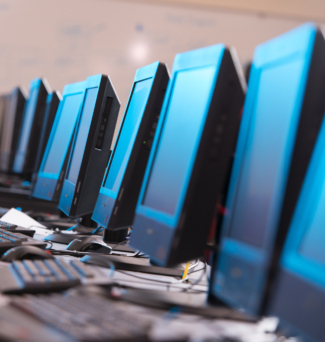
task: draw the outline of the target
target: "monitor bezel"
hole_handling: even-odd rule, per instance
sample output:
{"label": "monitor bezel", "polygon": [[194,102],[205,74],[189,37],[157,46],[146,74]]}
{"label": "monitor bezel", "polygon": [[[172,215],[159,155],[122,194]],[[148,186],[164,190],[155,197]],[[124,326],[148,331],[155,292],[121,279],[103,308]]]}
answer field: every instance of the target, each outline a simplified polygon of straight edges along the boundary
{"label": "monitor bezel", "polygon": [[[304,74],[305,80],[300,81],[300,113],[303,109],[304,105],[304,96],[308,81],[310,66],[312,62],[315,39],[316,39],[317,27],[312,24],[306,24],[298,28],[274,39],[258,46],[255,51],[247,95],[244,108],[242,123],[236,150],[236,158],[237,162],[234,163],[226,205],[226,214],[222,219],[222,226],[220,247],[219,251],[215,253],[209,290],[209,303],[216,303],[222,301],[233,307],[242,307],[238,302],[233,300],[228,296],[217,294],[213,289],[216,279],[221,258],[238,257],[240,254],[242,261],[248,265],[257,265],[264,268],[267,272],[266,281],[269,281],[270,271],[274,271],[273,266],[274,258],[276,258],[273,248],[275,241],[279,240],[279,244],[278,248],[281,248],[280,240],[284,238],[285,234],[279,239],[279,232],[273,232],[272,241],[269,242],[267,248],[258,248],[231,238],[228,235],[231,210],[235,201],[238,179],[241,169],[244,156],[244,150],[248,135],[247,131],[251,121],[251,116],[244,115],[247,110],[254,114],[254,106],[256,98],[256,88],[255,79],[260,77],[259,69],[264,66],[268,67],[275,64],[271,61],[276,58],[279,61],[287,61],[287,55],[292,61],[296,61],[292,57],[306,50],[305,57]],[[258,311],[264,311],[264,307],[266,298],[262,297],[266,294],[261,294],[261,298]],[[295,40],[295,48],[290,51],[290,44],[286,41],[291,38]],[[279,45],[276,49],[273,45],[279,37],[286,38],[278,41]],[[282,207],[279,211],[278,223],[282,218]],[[297,37],[290,36],[293,32]],[[264,289],[270,284],[264,284]],[[287,175],[289,174],[290,166],[287,171]],[[292,149],[291,159],[294,153]],[[299,131],[297,127],[295,134]],[[255,95],[249,95],[255,92]]]}
{"label": "monitor bezel", "polygon": [[[268,300],[266,311],[267,315],[277,316],[280,320],[279,324],[279,328],[287,332],[289,336],[297,334],[305,340],[310,341],[314,341],[316,337],[311,334],[324,335],[319,329],[322,323],[322,318],[325,312],[323,304],[325,301],[325,278],[324,273],[325,265],[320,262],[302,255],[299,251],[301,244],[310,225],[311,217],[314,213],[315,203],[319,205],[319,200],[322,194],[319,184],[324,184],[324,176],[323,167],[325,164],[325,120],[324,118],[319,134],[312,157],[293,217],[279,263],[278,271],[270,298]],[[310,294],[313,294],[314,299],[317,298],[317,305],[310,306],[306,300],[310,298]],[[313,320],[308,319],[312,313],[316,316]],[[306,305],[308,305],[308,309],[314,312],[305,312]],[[291,294],[287,292],[294,288]]]}
{"label": "monitor bezel", "polygon": [[314,212],[313,208],[317,206],[321,193],[319,184],[324,183],[324,173],[321,165],[325,166],[325,120],[323,120],[321,130],[319,134],[319,138],[315,147],[312,159],[302,188],[294,215],[290,226],[289,231],[280,261],[282,267],[294,273],[299,277],[302,277],[306,281],[310,280],[317,286],[321,286],[325,288],[325,274],[324,272],[325,266],[319,262],[311,259],[299,252],[299,249],[310,224],[311,219]]}
{"label": "monitor bezel", "polygon": [[[75,151],[71,148],[69,155],[68,165],[63,182],[63,187],[59,202],[59,209],[72,218],[92,213],[94,209],[95,205],[111,150],[110,149],[114,132],[116,127],[116,122],[120,105],[120,103],[113,86],[108,76],[103,74],[87,77],[85,93],[88,89],[97,88],[97,95],[92,117],[82,158],[76,183],[74,184],[68,180],[70,167]],[[103,139],[102,149],[95,148],[96,146],[102,123],[98,121],[106,116],[108,120]],[[78,127],[75,131],[72,146],[75,146],[78,136],[79,127],[82,117],[80,113]],[[84,108],[84,102],[81,111],[82,112]]]}
{"label": "monitor bezel", "polygon": [[[129,109],[129,106],[133,96],[136,83],[144,81],[149,79],[153,79],[150,88],[148,99],[149,101],[151,91],[153,87],[155,79],[155,76],[158,70],[159,62],[155,62],[155,68],[149,65],[137,70],[131,89],[128,99],[126,107],[120,125],[119,129],[109,161],[105,173],[100,191],[100,194],[104,194],[103,195],[113,199],[115,202],[121,189],[123,183],[123,179],[127,168],[127,164],[124,171],[119,185],[117,191],[113,191],[112,189],[109,189],[104,186],[110,169],[111,164],[113,161],[115,154],[124,125],[125,120]],[[127,163],[128,164],[132,154],[132,150]],[[147,105],[144,109],[144,113],[145,113]],[[141,125],[141,121],[139,127],[139,129]],[[136,141],[136,137],[134,143],[134,145]]]}
{"label": "monitor bezel", "polygon": [[75,146],[78,136],[80,126],[82,118],[82,115],[85,103],[87,91],[94,88],[97,88],[96,98],[93,113],[96,112],[98,105],[98,99],[100,91],[100,87],[102,80],[102,74],[99,75],[91,76],[87,78],[84,92],[84,96],[80,108],[80,112],[78,117],[72,142],[65,174],[64,179],[64,184],[69,184],[70,187],[76,187],[80,180],[80,175],[81,171],[84,167],[85,159],[89,158],[84,156],[88,154],[87,147],[89,148],[88,143],[89,137],[94,129],[95,123],[94,124],[93,114],[92,116],[89,128],[87,139],[85,145],[85,149],[81,161],[78,174],[77,180],[75,184],[68,179],[74,152]]}
{"label": "monitor bezel", "polygon": [[[57,128],[59,124],[62,112],[64,105],[65,99],[69,96],[80,94],[83,94],[82,99],[80,103],[76,120],[78,121],[80,115],[81,109],[84,99],[86,81],[82,81],[75,83],[66,85],[63,90],[62,99],[59,105],[56,115],[55,120],[53,124],[46,148],[44,152],[38,174],[38,178],[58,180],[61,174],[62,168],[64,163],[65,157],[62,159],[58,174],[45,172],[43,170],[49,154],[56,132]],[[74,133],[75,129],[74,129],[71,134],[69,141],[73,138]],[[67,145],[66,150],[64,155],[66,156],[69,149]]]}
{"label": "monitor bezel", "polygon": [[[218,75],[225,48],[225,44],[218,44],[207,48],[195,50],[176,55],[171,74],[171,78],[167,88],[166,93],[162,107],[155,136],[153,142],[146,170],[141,189],[136,209],[136,214],[154,221],[161,223],[170,227],[176,227],[178,224],[186,197],[188,192],[188,186],[191,180],[192,172],[188,172],[186,185],[184,187],[181,191],[177,207],[175,211],[175,215],[168,214],[149,207],[143,204],[150,177],[152,171],[153,165],[162,136],[164,129],[164,124],[167,117],[171,96],[174,89],[176,76],[178,72],[183,72],[187,70],[200,69],[210,67],[215,67],[212,85],[215,85]],[[198,141],[193,152],[191,159],[191,167],[193,171],[196,158],[196,155],[200,145],[200,138]],[[214,94],[214,87],[211,86],[208,103],[210,104]],[[210,105],[207,105],[204,115],[205,119],[209,111]],[[200,129],[199,135],[202,135],[203,129],[203,124]],[[216,56],[218,57],[216,62]]]}
{"label": "monitor bezel", "polygon": [[[39,132],[41,128],[43,121],[43,115],[44,113],[47,95],[51,92],[51,90],[46,79],[40,78],[36,78],[31,81],[29,87],[29,97],[25,103],[21,126],[16,147],[12,168],[13,173],[20,174],[30,174],[33,172],[36,155],[31,152],[37,148]],[[23,149],[20,149],[20,143],[22,138],[22,134],[26,133],[26,128],[24,128],[24,124],[29,107],[31,99],[31,95],[34,90],[38,91],[37,92],[35,106],[33,111],[33,115],[30,130],[28,134],[27,142]],[[22,158],[21,156],[22,161],[20,162],[20,166],[19,170],[15,168],[16,159],[21,157],[19,155],[20,151],[25,153]],[[37,136],[37,139],[34,137]]]}

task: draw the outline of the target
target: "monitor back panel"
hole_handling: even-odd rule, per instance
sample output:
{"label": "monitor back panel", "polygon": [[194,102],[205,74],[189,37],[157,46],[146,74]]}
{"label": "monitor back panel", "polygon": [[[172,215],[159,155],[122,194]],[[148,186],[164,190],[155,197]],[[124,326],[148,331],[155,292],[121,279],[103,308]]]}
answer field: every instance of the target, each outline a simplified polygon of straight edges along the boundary
{"label": "monitor back panel", "polygon": [[113,230],[132,226],[136,205],[155,132],[161,108],[168,83],[169,77],[166,65],[157,62],[137,70],[129,98],[119,131],[106,171],[92,218],[95,221],[108,229]]}
{"label": "monitor back panel", "polygon": [[268,302],[266,314],[280,317],[280,330],[285,331],[290,335],[299,336],[305,341],[311,342],[324,341],[325,331],[324,321],[325,313],[325,251],[324,247],[325,241],[324,225],[325,217],[324,213],[325,199],[325,121],[324,119],[310,164],[291,223],[290,228],[280,261],[277,277]]}
{"label": "monitor back panel", "polygon": [[78,124],[76,130],[71,148],[67,170],[59,203],[59,208],[67,215],[71,217],[77,217],[88,214],[93,212],[110,154],[110,149],[120,106],[119,100],[109,79],[106,75],[95,75],[97,76],[88,77],[86,86],[85,95]]}
{"label": "monitor back panel", "polygon": [[[4,125],[5,121],[6,113],[8,110],[8,103],[9,95],[7,94],[2,94],[0,97],[0,154],[1,152],[1,148],[4,132]],[[2,168],[0,164],[0,169],[2,172]]]}
{"label": "monitor back panel", "polygon": [[25,106],[22,123],[13,165],[13,172],[19,174],[30,174],[34,171],[34,167],[37,153],[36,153],[39,143],[42,128],[47,96],[50,91],[46,81],[41,79],[36,79],[30,82],[30,94]]}
{"label": "monitor back panel", "polygon": [[41,162],[32,196],[50,201],[58,202],[60,197],[61,192],[70,149],[73,138],[74,131],[79,118],[85,92],[86,81],[70,84],[65,86],[63,91],[62,100],[59,104],[57,111]]}
{"label": "monitor back panel", "polygon": [[325,71],[325,46],[323,37],[312,24],[306,24],[257,47],[254,57],[243,115],[243,120],[239,137],[227,201],[227,214],[224,218],[222,229],[220,252],[218,256],[211,284],[210,293],[235,308],[240,308],[257,315],[262,312],[268,288],[274,276],[273,271],[279,256],[314,146],[325,109],[325,98],[323,94],[325,79],[322,75]]}
{"label": "monitor back panel", "polygon": [[4,110],[2,120],[2,130],[0,146],[0,170],[3,172],[10,173],[12,170],[18,138],[21,127],[23,113],[26,101],[25,97],[20,88],[15,88],[11,93],[7,95],[4,106]]}
{"label": "monitor back panel", "polygon": [[37,176],[42,159],[49,137],[54,121],[57,110],[60,102],[62,98],[60,93],[55,91],[48,95],[47,98],[46,105],[44,113],[43,125],[42,126],[41,133],[35,164],[32,180],[32,189],[34,188]]}
{"label": "monitor back panel", "polygon": [[130,242],[131,246],[146,253],[159,265],[168,266],[200,257],[203,253],[218,194],[223,187],[235,147],[240,119],[240,114],[244,100],[244,93],[229,50],[220,44],[177,55],[175,59],[171,78],[166,94],[148,163],[137,206]]}

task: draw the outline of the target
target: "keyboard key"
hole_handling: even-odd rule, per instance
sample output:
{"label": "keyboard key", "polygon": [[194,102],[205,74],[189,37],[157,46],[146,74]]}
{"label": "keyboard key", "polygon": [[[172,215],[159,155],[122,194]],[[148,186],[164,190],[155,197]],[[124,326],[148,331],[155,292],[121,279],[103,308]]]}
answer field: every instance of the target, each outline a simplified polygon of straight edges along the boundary
{"label": "keyboard key", "polygon": [[69,264],[57,259],[54,260],[58,266],[67,276],[71,281],[79,279],[80,276]]}
{"label": "keyboard key", "polygon": [[37,268],[39,270],[39,274],[43,276],[48,276],[52,275],[52,271],[45,265],[43,260],[36,260],[35,259],[34,264]]}
{"label": "keyboard key", "polygon": [[39,275],[39,273],[40,273],[38,269],[35,265],[32,260],[22,260],[23,264],[29,273],[30,275],[34,276],[34,277]]}
{"label": "keyboard key", "polygon": [[60,281],[69,281],[69,279],[67,276],[55,262],[54,260],[44,260],[44,262],[49,269],[51,270],[53,275]]}
{"label": "keyboard key", "polygon": [[33,280],[32,276],[29,273],[26,269],[21,261],[13,261],[12,264],[17,273],[23,282],[23,283],[27,284],[32,282]]}
{"label": "keyboard key", "polygon": [[71,264],[83,277],[90,278],[94,277],[94,275],[88,267],[81,262],[79,261],[71,261]]}

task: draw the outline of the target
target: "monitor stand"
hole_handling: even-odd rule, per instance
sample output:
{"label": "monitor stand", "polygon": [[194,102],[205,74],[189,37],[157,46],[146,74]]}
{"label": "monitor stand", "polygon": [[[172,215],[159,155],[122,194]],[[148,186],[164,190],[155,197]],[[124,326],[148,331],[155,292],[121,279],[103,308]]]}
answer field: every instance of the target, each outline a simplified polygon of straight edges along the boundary
{"label": "monitor stand", "polygon": [[[48,241],[56,243],[68,244],[76,238],[86,236],[93,235],[92,233],[96,230],[97,225],[91,218],[93,213],[82,216],[80,222],[73,226],[64,225],[64,229],[60,229],[61,226],[59,224],[58,230],[49,235],[44,238],[44,241]],[[134,253],[135,251],[129,247],[127,243],[126,238],[128,234],[128,228],[115,231],[111,231],[104,229],[104,240],[108,246],[112,247],[114,251],[123,252]],[[98,239],[102,239],[102,235],[97,233],[95,235]],[[107,248],[103,249],[103,253],[107,252]],[[99,254],[102,251],[98,251]],[[53,221],[54,226],[56,225]]]}

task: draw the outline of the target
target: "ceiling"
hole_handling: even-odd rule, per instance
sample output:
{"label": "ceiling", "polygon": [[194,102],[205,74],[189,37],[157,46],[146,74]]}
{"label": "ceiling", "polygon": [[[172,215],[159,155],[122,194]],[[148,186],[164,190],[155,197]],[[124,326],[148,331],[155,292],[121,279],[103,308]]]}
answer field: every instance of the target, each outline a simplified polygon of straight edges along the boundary
{"label": "ceiling", "polygon": [[[308,21],[310,20],[320,22],[325,22],[325,0],[244,0],[246,1],[240,0],[140,0],[142,2],[158,3],[163,4],[198,6],[202,8],[215,8],[239,11],[253,12],[266,15],[282,16],[302,19]],[[137,0],[128,0],[134,2],[140,2]]]}

